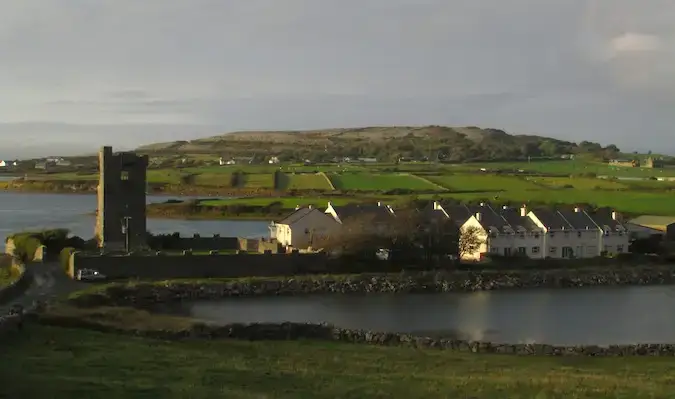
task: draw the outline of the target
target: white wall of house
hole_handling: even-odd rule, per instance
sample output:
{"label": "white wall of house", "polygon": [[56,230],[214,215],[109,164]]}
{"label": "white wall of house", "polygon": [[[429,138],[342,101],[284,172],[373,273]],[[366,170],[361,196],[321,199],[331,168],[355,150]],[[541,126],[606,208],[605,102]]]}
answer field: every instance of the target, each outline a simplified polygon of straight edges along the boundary
{"label": "white wall of house", "polygon": [[496,255],[509,256],[519,254],[535,259],[540,259],[545,257],[545,253],[543,243],[543,231],[537,232],[526,231],[528,232],[515,232],[512,234],[501,233],[497,235],[490,237],[489,252]]}
{"label": "white wall of house", "polygon": [[473,261],[477,261],[481,260],[481,254],[489,253],[489,248],[488,235],[487,233],[475,216],[471,216],[460,228],[460,234],[462,234],[470,228],[476,228],[478,237],[481,243],[481,244],[477,250],[471,253],[464,253],[460,254],[461,260]]}
{"label": "white wall of house", "polygon": [[276,239],[281,245],[294,247],[303,249],[309,247],[312,242],[323,240],[339,232],[341,226],[334,219],[317,209],[313,209],[310,213],[296,221],[290,225],[276,223]]}
{"label": "white wall of house", "polygon": [[623,253],[628,253],[628,248],[630,244],[630,234],[626,230],[622,231],[612,231],[607,234],[602,234],[600,239],[601,251],[605,252],[609,255],[615,255]]}

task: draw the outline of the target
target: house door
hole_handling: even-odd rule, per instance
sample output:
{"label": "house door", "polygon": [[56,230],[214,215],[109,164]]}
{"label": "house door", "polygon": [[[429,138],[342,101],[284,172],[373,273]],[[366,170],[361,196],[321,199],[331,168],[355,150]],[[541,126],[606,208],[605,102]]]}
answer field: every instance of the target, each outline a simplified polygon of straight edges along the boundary
{"label": "house door", "polygon": [[511,248],[504,248],[504,256],[509,257],[507,256],[511,256]]}
{"label": "house door", "polygon": [[571,258],[574,256],[574,252],[572,247],[563,247],[562,252],[562,257],[565,258]]}

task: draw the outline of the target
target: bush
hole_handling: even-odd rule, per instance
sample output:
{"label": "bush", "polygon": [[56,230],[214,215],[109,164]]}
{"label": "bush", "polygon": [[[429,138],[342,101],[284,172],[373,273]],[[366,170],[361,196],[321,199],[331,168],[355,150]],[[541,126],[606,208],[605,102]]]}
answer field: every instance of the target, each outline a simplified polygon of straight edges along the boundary
{"label": "bush", "polygon": [[77,249],[73,247],[66,247],[61,250],[59,257],[60,263],[65,273],[66,272],[67,274],[69,267],[69,263],[70,257]]}
{"label": "bush", "polygon": [[25,233],[23,234],[17,234],[11,237],[13,239],[15,247],[14,252],[15,257],[23,263],[27,263],[32,261],[37,250],[42,244],[39,238],[34,235],[30,233]]}

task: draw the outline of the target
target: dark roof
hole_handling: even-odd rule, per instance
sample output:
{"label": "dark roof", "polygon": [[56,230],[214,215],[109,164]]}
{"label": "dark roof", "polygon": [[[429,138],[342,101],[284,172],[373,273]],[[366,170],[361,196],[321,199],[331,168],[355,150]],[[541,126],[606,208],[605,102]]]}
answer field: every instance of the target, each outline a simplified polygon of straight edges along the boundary
{"label": "dark roof", "polygon": [[372,217],[376,220],[386,220],[391,217],[394,216],[386,205],[356,204],[349,204],[342,206],[332,206],[340,221],[344,222],[351,218],[367,215]]}
{"label": "dark roof", "polygon": [[502,216],[515,231],[520,231],[524,230],[530,232],[542,231],[542,229],[533,222],[532,219],[527,216],[521,216],[519,208],[508,208],[506,209],[502,209],[501,214]]}
{"label": "dark roof", "polygon": [[572,229],[576,230],[580,230],[597,229],[598,227],[594,221],[583,209],[579,209],[577,210],[559,210],[558,213],[570,224]]}
{"label": "dark roof", "polygon": [[460,226],[464,224],[474,213],[465,205],[455,205],[457,204],[449,205],[445,205],[441,204],[441,205],[448,215],[449,215],[450,219]]}
{"label": "dark roof", "polygon": [[573,228],[571,224],[556,210],[538,209],[533,211],[534,215],[539,219],[544,226],[548,229],[556,230],[571,229]]}
{"label": "dark roof", "polygon": [[604,230],[608,228],[615,231],[618,230],[626,230],[625,226],[618,220],[613,219],[612,215],[612,211],[608,210],[599,210],[589,215],[597,225]]}
{"label": "dark roof", "polygon": [[504,232],[512,229],[508,222],[489,205],[485,204],[476,206],[472,205],[467,206],[467,209],[471,212],[471,216],[480,213],[481,217],[479,221],[482,227],[487,231],[492,230],[496,230],[500,232]]}
{"label": "dark roof", "polygon": [[303,218],[313,211],[316,208],[302,207],[297,209],[293,212],[284,218],[275,223],[279,224],[290,225],[294,223]]}

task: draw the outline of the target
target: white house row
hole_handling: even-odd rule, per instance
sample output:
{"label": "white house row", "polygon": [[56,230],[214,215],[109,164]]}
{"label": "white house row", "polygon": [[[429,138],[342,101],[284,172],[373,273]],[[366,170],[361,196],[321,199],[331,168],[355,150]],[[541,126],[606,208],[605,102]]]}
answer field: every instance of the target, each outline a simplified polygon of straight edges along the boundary
{"label": "white house row", "polygon": [[[524,206],[519,209],[504,207],[497,210],[487,204],[442,206],[439,202],[433,202],[427,210],[429,216],[451,219],[463,232],[474,226],[482,243],[475,252],[462,254],[464,260],[480,260],[487,255],[509,256],[517,254],[535,258],[587,258],[610,254],[627,253],[630,242],[628,231],[616,212],[597,212],[591,213],[579,208],[564,210],[529,210]],[[343,206],[335,206],[329,202],[325,210],[308,207],[300,207],[284,219],[270,225],[270,233],[281,245],[297,248],[311,247],[313,243],[338,234],[346,221],[368,216],[368,226],[375,232],[386,230],[388,220],[397,215],[390,206],[379,203],[372,205],[355,204]]]}
{"label": "white house row", "polygon": [[533,258],[587,258],[600,256],[606,254],[611,255],[629,252],[630,237],[627,229],[616,212],[605,212],[601,211],[590,213],[578,207],[570,210],[542,210],[530,211],[524,206],[519,209],[505,207],[497,211],[487,204],[476,206],[457,206],[445,211],[452,219],[463,221],[466,214],[466,219],[459,228],[464,231],[471,227],[475,227],[482,243],[478,250],[461,255],[464,260],[479,260],[489,254],[507,256],[515,254],[524,255]]}

